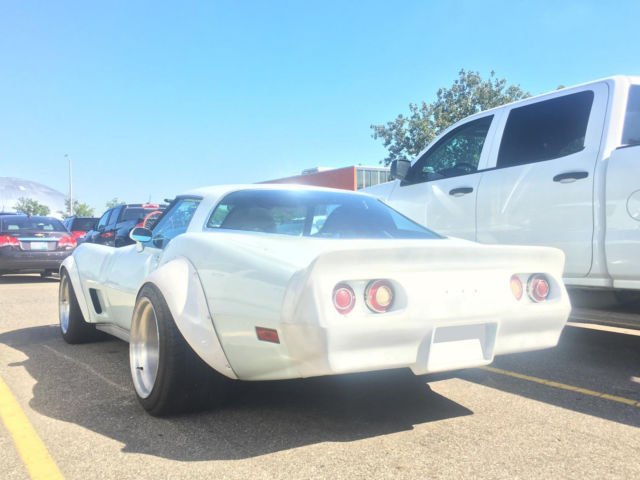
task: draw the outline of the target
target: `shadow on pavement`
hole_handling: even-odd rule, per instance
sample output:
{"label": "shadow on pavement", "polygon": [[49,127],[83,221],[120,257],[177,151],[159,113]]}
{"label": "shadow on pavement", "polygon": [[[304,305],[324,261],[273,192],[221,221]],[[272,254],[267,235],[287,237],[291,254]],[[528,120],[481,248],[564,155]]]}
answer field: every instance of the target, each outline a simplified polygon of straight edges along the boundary
{"label": "shadow on pavement", "polygon": [[[558,346],[548,350],[497,357],[491,366],[500,369],[556,382],[576,387],[640,402],[640,336],[631,335],[571,327],[565,327]],[[557,388],[480,369],[469,369],[449,375],[567,409],[640,428],[640,407]]]}
{"label": "shadow on pavement", "polygon": [[53,276],[42,277],[38,274],[8,274],[0,276],[0,285],[5,284],[33,284],[46,283],[59,282],[59,278],[57,275]]}
{"label": "shadow on pavement", "polygon": [[30,406],[44,415],[76,424],[123,443],[124,451],[148,454],[183,461],[242,459],[323,442],[345,442],[413,429],[413,425],[473,414],[470,410],[433,392],[422,378],[404,370],[274,382],[238,382],[230,405],[213,411],[162,419],[151,417],[143,411],[135,398],[128,370],[128,345],[116,339],[85,345],[67,345],[61,338],[56,326],[44,326],[13,331],[0,335],[0,342],[24,353],[28,359],[10,366],[23,366],[36,381]]}

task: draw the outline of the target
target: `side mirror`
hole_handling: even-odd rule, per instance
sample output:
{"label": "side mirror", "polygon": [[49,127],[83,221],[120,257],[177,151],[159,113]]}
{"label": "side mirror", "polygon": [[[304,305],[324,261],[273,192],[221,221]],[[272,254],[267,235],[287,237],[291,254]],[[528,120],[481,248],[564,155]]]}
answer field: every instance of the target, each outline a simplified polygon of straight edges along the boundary
{"label": "side mirror", "polygon": [[138,243],[144,243],[150,241],[152,237],[152,233],[149,229],[141,227],[136,227],[130,231],[129,235],[130,239]]}
{"label": "side mirror", "polygon": [[398,179],[402,180],[406,177],[410,169],[411,165],[410,161],[402,159],[403,160],[396,160],[392,161],[390,168],[390,175],[392,179]]}

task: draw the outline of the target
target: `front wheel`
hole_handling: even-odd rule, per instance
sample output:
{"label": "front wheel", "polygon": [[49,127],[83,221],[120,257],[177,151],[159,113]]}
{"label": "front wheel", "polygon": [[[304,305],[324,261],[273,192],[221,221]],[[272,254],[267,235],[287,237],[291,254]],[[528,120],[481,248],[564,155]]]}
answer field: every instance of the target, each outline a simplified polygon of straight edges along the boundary
{"label": "front wheel", "polygon": [[220,403],[226,398],[229,388],[230,380],[212,369],[193,351],[177,328],[167,305],[159,289],[151,284],[143,286],[139,294],[133,314],[130,335],[130,370],[137,397],[142,406],[152,415],[159,416],[208,408]]}

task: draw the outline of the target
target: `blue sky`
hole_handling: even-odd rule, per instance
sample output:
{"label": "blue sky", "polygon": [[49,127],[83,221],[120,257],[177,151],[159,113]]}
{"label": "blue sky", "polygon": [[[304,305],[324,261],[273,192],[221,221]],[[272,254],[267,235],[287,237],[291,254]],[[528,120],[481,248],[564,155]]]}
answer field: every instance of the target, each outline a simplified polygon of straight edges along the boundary
{"label": "blue sky", "polygon": [[67,153],[73,160],[74,196],[103,212],[105,202],[115,196],[129,202],[158,201],[194,187],[220,183],[253,182],[298,174],[302,169],[317,166],[376,165],[386,155],[381,143],[371,138],[370,124],[384,123],[407,111],[409,102],[432,101],[438,88],[451,85],[461,68],[480,72],[486,78],[491,70],[533,94],[616,74],[640,75],[638,24],[640,2],[559,1],[276,1],[162,1],[56,2],[0,0],[0,176],[27,178],[64,192],[68,191]]}

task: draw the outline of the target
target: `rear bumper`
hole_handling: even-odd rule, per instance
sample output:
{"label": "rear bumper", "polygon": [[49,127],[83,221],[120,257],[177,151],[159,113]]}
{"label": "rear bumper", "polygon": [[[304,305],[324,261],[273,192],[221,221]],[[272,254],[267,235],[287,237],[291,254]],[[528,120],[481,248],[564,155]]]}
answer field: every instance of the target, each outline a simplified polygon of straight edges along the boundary
{"label": "rear bumper", "polygon": [[236,368],[233,354],[230,359],[239,378],[247,380],[263,380],[330,375],[408,367],[417,375],[487,365],[493,361],[495,355],[555,347],[570,312],[569,302],[553,302],[549,305],[536,304],[518,311],[503,311],[498,314],[463,318],[417,319],[405,314],[377,316],[373,322],[350,325],[346,318],[343,325],[324,327],[296,324],[280,324],[278,329],[281,344],[272,344],[271,354],[263,350],[255,362],[242,362],[244,368]]}
{"label": "rear bumper", "polygon": [[37,251],[37,252],[17,250],[13,248],[4,247],[0,249],[0,272],[5,273],[18,273],[41,272],[47,270],[58,270],[63,260],[71,254],[73,250],[61,251]]}

